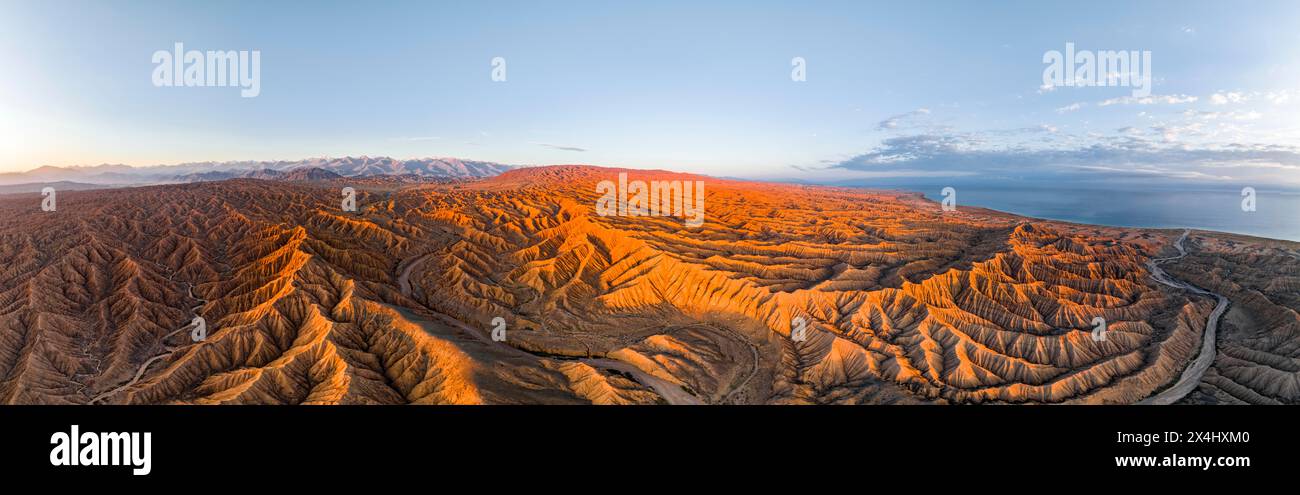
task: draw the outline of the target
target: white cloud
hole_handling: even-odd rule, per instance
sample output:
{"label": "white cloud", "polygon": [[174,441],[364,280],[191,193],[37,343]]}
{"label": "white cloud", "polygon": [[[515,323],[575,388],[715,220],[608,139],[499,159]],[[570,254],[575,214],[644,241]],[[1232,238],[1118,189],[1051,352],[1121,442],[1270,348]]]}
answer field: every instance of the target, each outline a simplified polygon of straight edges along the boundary
{"label": "white cloud", "polygon": [[1199,98],[1195,96],[1177,94],[1179,95],[1154,95],[1143,97],[1128,96],[1108,99],[1097,104],[1100,106],[1123,105],[1134,104],[1144,105],[1161,104],[1183,104],[1196,102]]}
{"label": "white cloud", "polygon": [[1257,111],[1251,111],[1243,113],[1233,112],[1232,117],[1237,120],[1257,120],[1262,117],[1261,113]]}
{"label": "white cloud", "polygon": [[1183,116],[1194,119],[1204,121],[1229,120],[1247,121],[1254,120],[1258,120],[1263,117],[1263,113],[1256,111],[1230,111],[1226,112],[1214,111],[1199,111],[1188,109],[1182,113]]}
{"label": "white cloud", "polygon": [[1249,100],[1251,96],[1238,92],[1218,92],[1210,96],[1210,102],[1215,105],[1222,105],[1230,103],[1241,103]]}
{"label": "white cloud", "polygon": [[1064,113],[1076,111],[1082,108],[1086,104],[1076,102],[1056,109],[1057,113]]}
{"label": "white cloud", "polygon": [[1290,89],[1281,89],[1283,90],[1265,91],[1252,91],[1248,92],[1240,91],[1222,91],[1214,93],[1209,98],[1210,103],[1216,105],[1221,105],[1243,103],[1260,99],[1265,100],[1274,105],[1282,105],[1292,101],[1292,97],[1296,92]]}
{"label": "white cloud", "polygon": [[907,121],[914,118],[931,114],[930,110],[926,108],[919,108],[919,109],[904,113],[892,116],[878,123],[877,130],[886,130],[895,129]]}
{"label": "white cloud", "polygon": [[[1183,140],[1183,137],[1205,136],[1215,131],[1199,122],[1183,123],[1163,123],[1142,129],[1126,127],[1111,135],[1088,133],[1087,138],[1063,133],[1050,143],[1034,138],[1007,142],[1002,134],[983,132],[906,135],[885,139],[874,149],[830,165],[828,169],[885,174],[912,175],[977,171],[983,176],[1008,175],[1029,181],[1070,179],[1110,181],[1142,181],[1157,176],[1173,180],[1205,181],[1238,180],[1267,181],[1288,187],[1300,187],[1300,176],[1293,171],[1300,168],[1300,147],[1236,142],[1214,144]],[[1231,178],[1221,172],[1234,171]]]}
{"label": "white cloud", "polygon": [[584,152],[588,149],[580,147],[563,145],[558,145],[546,143],[535,142],[531,144],[555,150],[561,151],[580,152]]}
{"label": "white cloud", "polygon": [[1215,162],[1207,163],[1203,166],[1217,168],[1245,168],[1268,169],[1291,170],[1300,170],[1300,165],[1285,164],[1275,161],[1239,161],[1235,162]]}
{"label": "white cloud", "polygon": [[1291,98],[1291,91],[1287,90],[1281,90],[1283,91],[1269,92],[1263,96],[1275,105],[1280,105],[1288,103]]}

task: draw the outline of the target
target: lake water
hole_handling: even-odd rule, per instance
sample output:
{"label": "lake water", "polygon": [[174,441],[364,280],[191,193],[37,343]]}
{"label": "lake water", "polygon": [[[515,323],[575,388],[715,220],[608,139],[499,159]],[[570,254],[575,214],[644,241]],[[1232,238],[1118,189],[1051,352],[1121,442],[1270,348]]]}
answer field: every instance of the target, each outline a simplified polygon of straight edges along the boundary
{"label": "lake water", "polygon": [[[1240,191],[1188,191],[1162,190],[1148,191],[990,187],[964,186],[957,188],[957,204],[979,206],[1024,216],[1112,226],[1163,228],[1189,228],[1236,233],[1278,239],[1300,241],[1300,193],[1258,190],[1256,194],[1256,212],[1242,211],[1242,197]],[[896,189],[917,191],[934,201],[942,201],[942,187],[921,187],[909,186]]]}

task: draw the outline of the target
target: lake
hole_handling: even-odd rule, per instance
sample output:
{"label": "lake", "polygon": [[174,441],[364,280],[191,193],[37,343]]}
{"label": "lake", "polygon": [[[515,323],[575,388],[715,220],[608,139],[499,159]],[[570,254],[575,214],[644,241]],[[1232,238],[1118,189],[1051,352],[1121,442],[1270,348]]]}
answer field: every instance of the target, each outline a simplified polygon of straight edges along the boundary
{"label": "lake", "polygon": [[[966,185],[957,188],[957,206],[973,205],[1025,216],[1091,224],[1131,227],[1172,228],[1189,228],[1236,233],[1278,239],[1300,241],[1300,193],[1258,190],[1256,196],[1256,212],[1242,211],[1242,197],[1240,191],[1211,190],[1124,190],[987,187]],[[925,186],[896,188],[920,192],[931,200],[942,201],[941,187]]]}

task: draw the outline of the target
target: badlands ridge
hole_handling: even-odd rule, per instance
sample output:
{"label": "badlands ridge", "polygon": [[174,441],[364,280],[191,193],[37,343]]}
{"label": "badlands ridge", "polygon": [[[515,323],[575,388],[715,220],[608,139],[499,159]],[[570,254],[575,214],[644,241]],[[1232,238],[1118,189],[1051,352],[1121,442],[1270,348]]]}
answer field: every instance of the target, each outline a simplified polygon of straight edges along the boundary
{"label": "badlands ridge", "polygon": [[[1000,404],[1135,403],[1170,387],[1196,358],[1216,299],[1153,281],[1147,261],[1178,254],[1173,245],[1183,231],[1110,228],[1034,220],[971,207],[949,212],[912,193],[730,181],[654,171],[560,166],[514,169],[491,178],[416,182],[310,174],[104,190],[59,192],[57,212],[43,212],[38,194],[0,195],[0,402],[12,404],[655,404]],[[1232,301],[1219,326],[1213,364],[1182,402],[1275,404],[1300,402],[1300,244],[1196,231],[1184,241],[1188,256],[1159,265],[1170,275]],[[597,184],[624,172],[635,179],[703,180],[706,194],[703,226],[689,227],[676,217],[597,216]],[[341,187],[356,188],[357,212],[341,209]],[[206,321],[207,337],[196,342],[188,329],[195,315]],[[1094,318],[1106,320],[1106,339],[1093,340]]]}

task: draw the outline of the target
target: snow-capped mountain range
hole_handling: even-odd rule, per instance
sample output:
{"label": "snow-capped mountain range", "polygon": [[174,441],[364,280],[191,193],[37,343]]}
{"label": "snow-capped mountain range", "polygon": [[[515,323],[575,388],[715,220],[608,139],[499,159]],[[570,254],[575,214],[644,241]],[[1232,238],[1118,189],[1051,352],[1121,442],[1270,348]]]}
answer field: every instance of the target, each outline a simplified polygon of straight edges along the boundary
{"label": "snow-capped mountain range", "polygon": [[318,169],[344,176],[407,175],[447,178],[465,178],[493,176],[515,167],[492,162],[446,158],[395,159],[390,157],[314,158],[290,161],[247,161],[201,162],[141,167],[114,164],[63,167],[45,166],[24,172],[0,173],[0,185],[28,184],[61,181],[81,184],[110,186],[208,181],[245,177],[278,176],[277,172],[287,172],[297,169]]}

